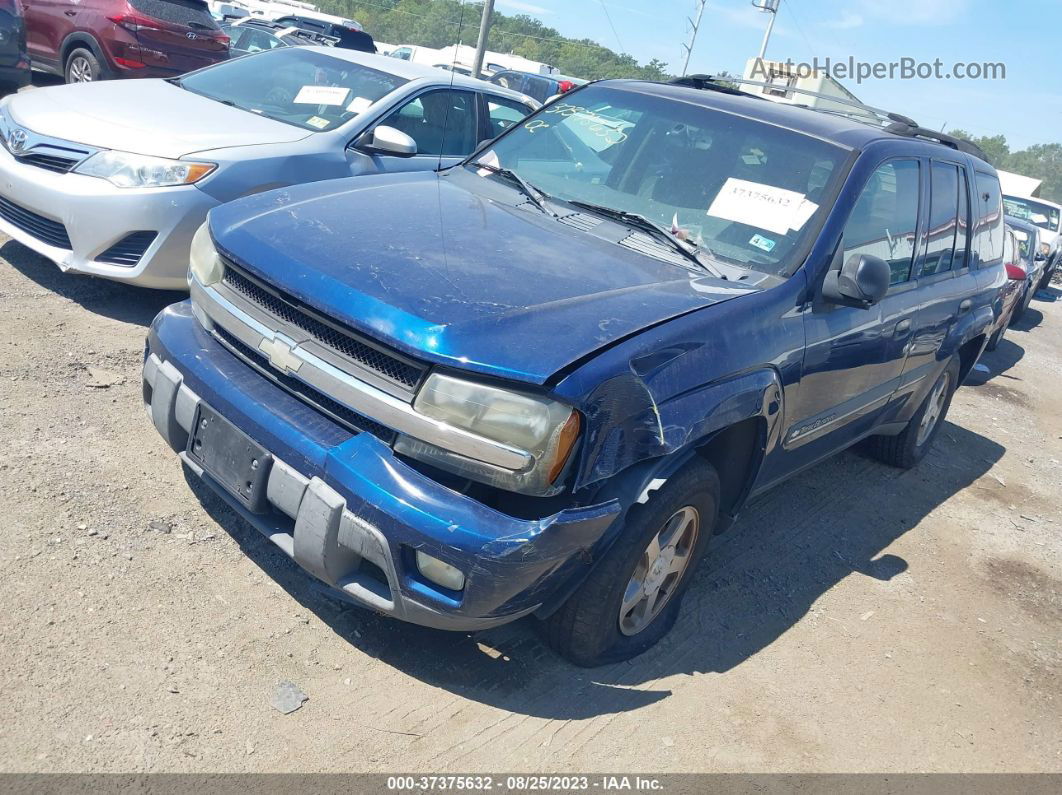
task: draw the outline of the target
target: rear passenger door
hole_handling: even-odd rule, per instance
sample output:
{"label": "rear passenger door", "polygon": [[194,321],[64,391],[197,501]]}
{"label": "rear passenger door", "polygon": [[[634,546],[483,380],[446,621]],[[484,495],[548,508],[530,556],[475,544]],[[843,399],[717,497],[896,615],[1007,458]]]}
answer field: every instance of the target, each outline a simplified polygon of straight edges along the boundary
{"label": "rear passenger door", "polygon": [[919,310],[916,318],[901,386],[895,397],[917,400],[935,380],[950,353],[944,346],[963,317],[973,309],[972,296],[977,293],[977,274],[971,267],[969,252],[970,206],[970,176],[965,162],[960,159],[934,159],[924,161],[929,173],[926,198],[929,210],[925,237],[920,247],[913,280],[917,287]]}

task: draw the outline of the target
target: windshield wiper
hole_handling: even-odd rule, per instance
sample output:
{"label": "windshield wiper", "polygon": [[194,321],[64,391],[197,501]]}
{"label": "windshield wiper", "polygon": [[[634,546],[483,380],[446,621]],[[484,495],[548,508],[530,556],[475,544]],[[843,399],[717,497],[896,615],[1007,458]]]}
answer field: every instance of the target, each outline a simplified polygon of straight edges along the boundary
{"label": "windshield wiper", "polygon": [[548,194],[529,183],[517,173],[511,169],[480,162],[469,163],[478,168],[482,168],[510,180],[517,185],[524,194],[534,205],[553,218],[558,218],[557,214],[546,205],[545,199],[549,198]]}
{"label": "windshield wiper", "polygon": [[702,260],[695,245],[680,239],[668,228],[640,214],[614,208],[573,199],[568,199],[568,203],[620,222],[645,232],[657,239],[665,242],[678,252],[701,268],[723,279],[727,278],[724,274],[709,266]]}

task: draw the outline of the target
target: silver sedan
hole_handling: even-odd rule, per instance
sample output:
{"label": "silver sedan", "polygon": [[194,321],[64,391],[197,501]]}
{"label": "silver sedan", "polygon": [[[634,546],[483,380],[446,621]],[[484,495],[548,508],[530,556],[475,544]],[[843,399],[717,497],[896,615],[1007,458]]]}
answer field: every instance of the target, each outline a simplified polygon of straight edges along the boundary
{"label": "silver sedan", "polygon": [[176,79],[115,81],[51,87],[20,93],[0,101],[0,230],[53,261],[62,269],[156,288],[187,289],[188,252],[193,235],[212,207],[245,195],[293,184],[374,173],[436,169],[453,164],[536,108],[538,103],[524,95],[431,67],[349,50],[318,47],[294,47],[273,50],[211,66]]}

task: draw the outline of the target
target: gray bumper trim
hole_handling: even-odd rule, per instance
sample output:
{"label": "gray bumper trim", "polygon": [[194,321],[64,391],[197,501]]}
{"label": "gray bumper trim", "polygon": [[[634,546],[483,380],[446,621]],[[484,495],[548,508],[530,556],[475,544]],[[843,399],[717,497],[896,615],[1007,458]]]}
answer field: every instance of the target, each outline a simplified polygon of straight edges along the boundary
{"label": "gray bumper trim", "polygon": [[[150,401],[146,407],[155,427],[191,471],[208,483],[234,510],[308,572],[337,591],[344,599],[405,621],[441,629],[473,631],[507,623],[534,612],[535,607],[510,616],[481,618],[444,613],[403,595],[399,587],[398,576],[387,540],[378,528],[346,509],[346,500],[319,477],[307,478],[275,456],[265,490],[268,503],[295,522],[292,530],[282,526],[272,517],[251,513],[186,454],[185,449],[200,398],[183,383],[183,377],[173,365],[152,354],[145,360],[143,375],[146,387],[150,389]],[[384,574],[386,584],[360,568],[362,560],[372,563]]]}

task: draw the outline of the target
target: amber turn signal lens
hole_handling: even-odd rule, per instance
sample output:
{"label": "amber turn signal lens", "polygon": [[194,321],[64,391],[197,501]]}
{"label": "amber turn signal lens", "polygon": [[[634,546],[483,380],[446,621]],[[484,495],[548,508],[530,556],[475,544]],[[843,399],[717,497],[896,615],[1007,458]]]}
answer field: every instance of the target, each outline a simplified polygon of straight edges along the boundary
{"label": "amber turn signal lens", "polygon": [[556,458],[548,474],[550,483],[555,482],[563,470],[579,435],[581,427],[581,420],[578,412],[574,410],[561,430],[558,440]]}

